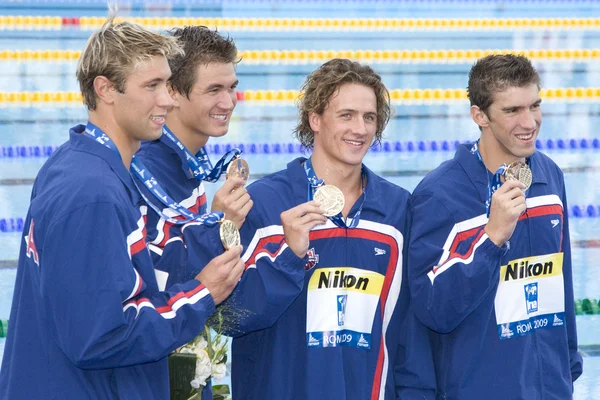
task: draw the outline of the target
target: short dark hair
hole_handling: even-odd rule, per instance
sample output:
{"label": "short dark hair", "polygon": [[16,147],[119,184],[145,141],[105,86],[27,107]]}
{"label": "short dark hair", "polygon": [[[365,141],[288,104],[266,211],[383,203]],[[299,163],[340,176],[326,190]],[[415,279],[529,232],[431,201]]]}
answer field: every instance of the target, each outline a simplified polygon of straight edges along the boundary
{"label": "short dark hair", "polygon": [[469,78],[467,90],[471,106],[475,105],[485,112],[493,102],[493,94],[502,91],[509,87],[517,87],[521,88],[535,83],[540,89],[540,76],[528,58],[520,55],[506,54],[499,54],[497,55],[490,55],[480,59],[474,64],[469,73]]}
{"label": "short dark hair", "polygon": [[226,64],[230,63],[237,64],[240,60],[236,46],[234,42],[229,36],[225,37],[220,35],[217,30],[212,30],[205,26],[189,26],[182,28],[176,28],[169,31],[169,35],[175,37],[180,46],[184,49],[184,55],[175,55],[168,59],[172,74],[169,83],[171,87],[188,98],[192,88],[196,81],[196,71],[198,66],[216,63],[222,63]]}
{"label": "short dark hair", "polygon": [[391,112],[389,93],[378,74],[371,67],[346,59],[332,59],[322,65],[308,76],[302,87],[297,104],[299,111],[299,122],[294,131],[294,135],[306,149],[312,149],[314,145],[314,133],[310,127],[309,116],[310,112],[322,115],[329,103],[333,94],[337,92],[342,85],[352,83],[361,84],[373,89],[376,97],[377,109],[377,127],[374,144],[380,143],[383,132],[390,118]]}

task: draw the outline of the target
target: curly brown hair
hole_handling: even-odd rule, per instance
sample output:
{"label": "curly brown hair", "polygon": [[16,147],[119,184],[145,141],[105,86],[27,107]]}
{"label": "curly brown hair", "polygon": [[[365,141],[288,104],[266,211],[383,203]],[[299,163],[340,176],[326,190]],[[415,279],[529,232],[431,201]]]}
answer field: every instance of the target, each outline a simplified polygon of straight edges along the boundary
{"label": "curly brown hair", "polygon": [[169,31],[169,35],[175,38],[184,50],[184,54],[177,54],[169,58],[169,63],[172,73],[169,83],[173,89],[189,98],[189,95],[196,80],[196,71],[198,66],[203,65],[207,65],[212,63],[237,64],[240,60],[236,46],[231,38],[222,36],[216,30],[212,30],[205,26],[188,26],[183,28],[176,28]]}
{"label": "curly brown hair", "polygon": [[299,122],[294,131],[294,135],[306,149],[312,149],[314,145],[314,133],[310,126],[309,119],[309,113],[315,113],[321,116],[329,104],[329,101],[342,85],[352,83],[360,84],[372,88],[375,92],[377,104],[377,128],[373,145],[377,144],[381,141],[383,132],[391,116],[390,95],[378,74],[371,67],[346,59],[332,59],[322,65],[308,76],[302,87],[297,103],[299,114]]}

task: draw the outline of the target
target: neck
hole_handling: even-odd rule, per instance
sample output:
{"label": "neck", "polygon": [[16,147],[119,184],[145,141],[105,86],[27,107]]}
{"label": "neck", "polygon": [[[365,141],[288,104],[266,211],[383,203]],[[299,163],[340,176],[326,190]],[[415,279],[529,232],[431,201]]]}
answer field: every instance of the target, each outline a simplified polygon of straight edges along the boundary
{"label": "neck", "polygon": [[99,111],[91,111],[89,114],[89,121],[100,128],[113,142],[116,146],[125,167],[129,169],[134,154],[139,150],[141,142],[128,136],[119,126],[111,115],[104,115]]}
{"label": "neck", "polygon": [[199,133],[187,127],[181,120],[178,115],[178,110],[175,108],[167,114],[166,121],[166,125],[187,149],[191,153],[195,155],[201,148],[205,146],[209,138],[208,136]]}
{"label": "neck", "polygon": [[349,165],[334,162],[326,157],[323,153],[315,149],[311,158],[314,171],[317,177],[325,182],[325,184],[333,185],[340,189],[344,195],[345,201],[345,205],[343,213],[346,217],[352,206],[362,193],[362,165]]}
{"label": "neck", "polygon": [[518,161],[524,161],[524,159],[516,157],[506,150],[503,145],[494,138],[490,138],[489,136],[494,134],[489,133],[488,135],[482,133],[479,143],[479,149],[483,162],[487,169],[493,173],[495,173],[502,164],[509,164]]}

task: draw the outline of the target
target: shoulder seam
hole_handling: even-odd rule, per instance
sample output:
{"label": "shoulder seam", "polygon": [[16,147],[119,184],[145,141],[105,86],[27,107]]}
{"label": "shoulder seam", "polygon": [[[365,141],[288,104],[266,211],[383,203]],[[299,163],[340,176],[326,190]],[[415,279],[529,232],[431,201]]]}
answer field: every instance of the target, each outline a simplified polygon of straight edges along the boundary
{"label": "shoulder seam", "polygon": [[55,224],[59,222],[65,217],[85,207],[96,204],[109,204],[115,206],[115,209],[117,209],[117,203],[112,201],[107,201],[103,200],[101,201],[96,201],[90,202],[83,204],[81,204],[74,208],[70,210],[64,212],[54,217],[50,223],[49,223],[47,231],[49,231]]}

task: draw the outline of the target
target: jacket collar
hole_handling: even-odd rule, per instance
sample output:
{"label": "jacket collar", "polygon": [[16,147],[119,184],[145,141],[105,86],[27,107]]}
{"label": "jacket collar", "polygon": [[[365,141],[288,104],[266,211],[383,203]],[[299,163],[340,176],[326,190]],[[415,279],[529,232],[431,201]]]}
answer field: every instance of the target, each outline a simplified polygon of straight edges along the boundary
{"label": "jacket collar", "polygon": [[[489,172],[484,165],[471,150],[473,143],[460,144],[455,155],[454,159],[463,169],[473,184],[477,189],[482,202],[487,201],[488,191],[488,180],[492,172]],[[541,157],[536,151],[529,159],[529,163],[532,173],[532,186],[536,184],[548,184],[546,174],[541,166]]]}
{"label": "jacket collar", "polygon": [[[308,201],[308,196],[309,184],[303,164],[307,159],[304,157],[299,157],[288,163],[286,172],[291,186],[294,198],[294,204],[300,204]],[[380,187],[379,177],[363,164],[361,165],[366,175],[366,183],[365,192],[367,197],[363,206],[363,211],[367,209],[381,210],[382,208],[379,203],[384,199],[379,192],[379,185]],[[348,215],[353,215],[357,211],[355,208],[359,207],[359,202],[357,201]]]}
{"label": "jacket collar", "polygon": [[141,201],[141,197],[130,173],[123,163],[119,153],[97,142],[91,138],[83,134],[86,126],[81,124],[70,129],[69,134],[69,141],[73,149],[98,157],[105,161],[111,169],[125,186],[133,203],[137,204]]}

